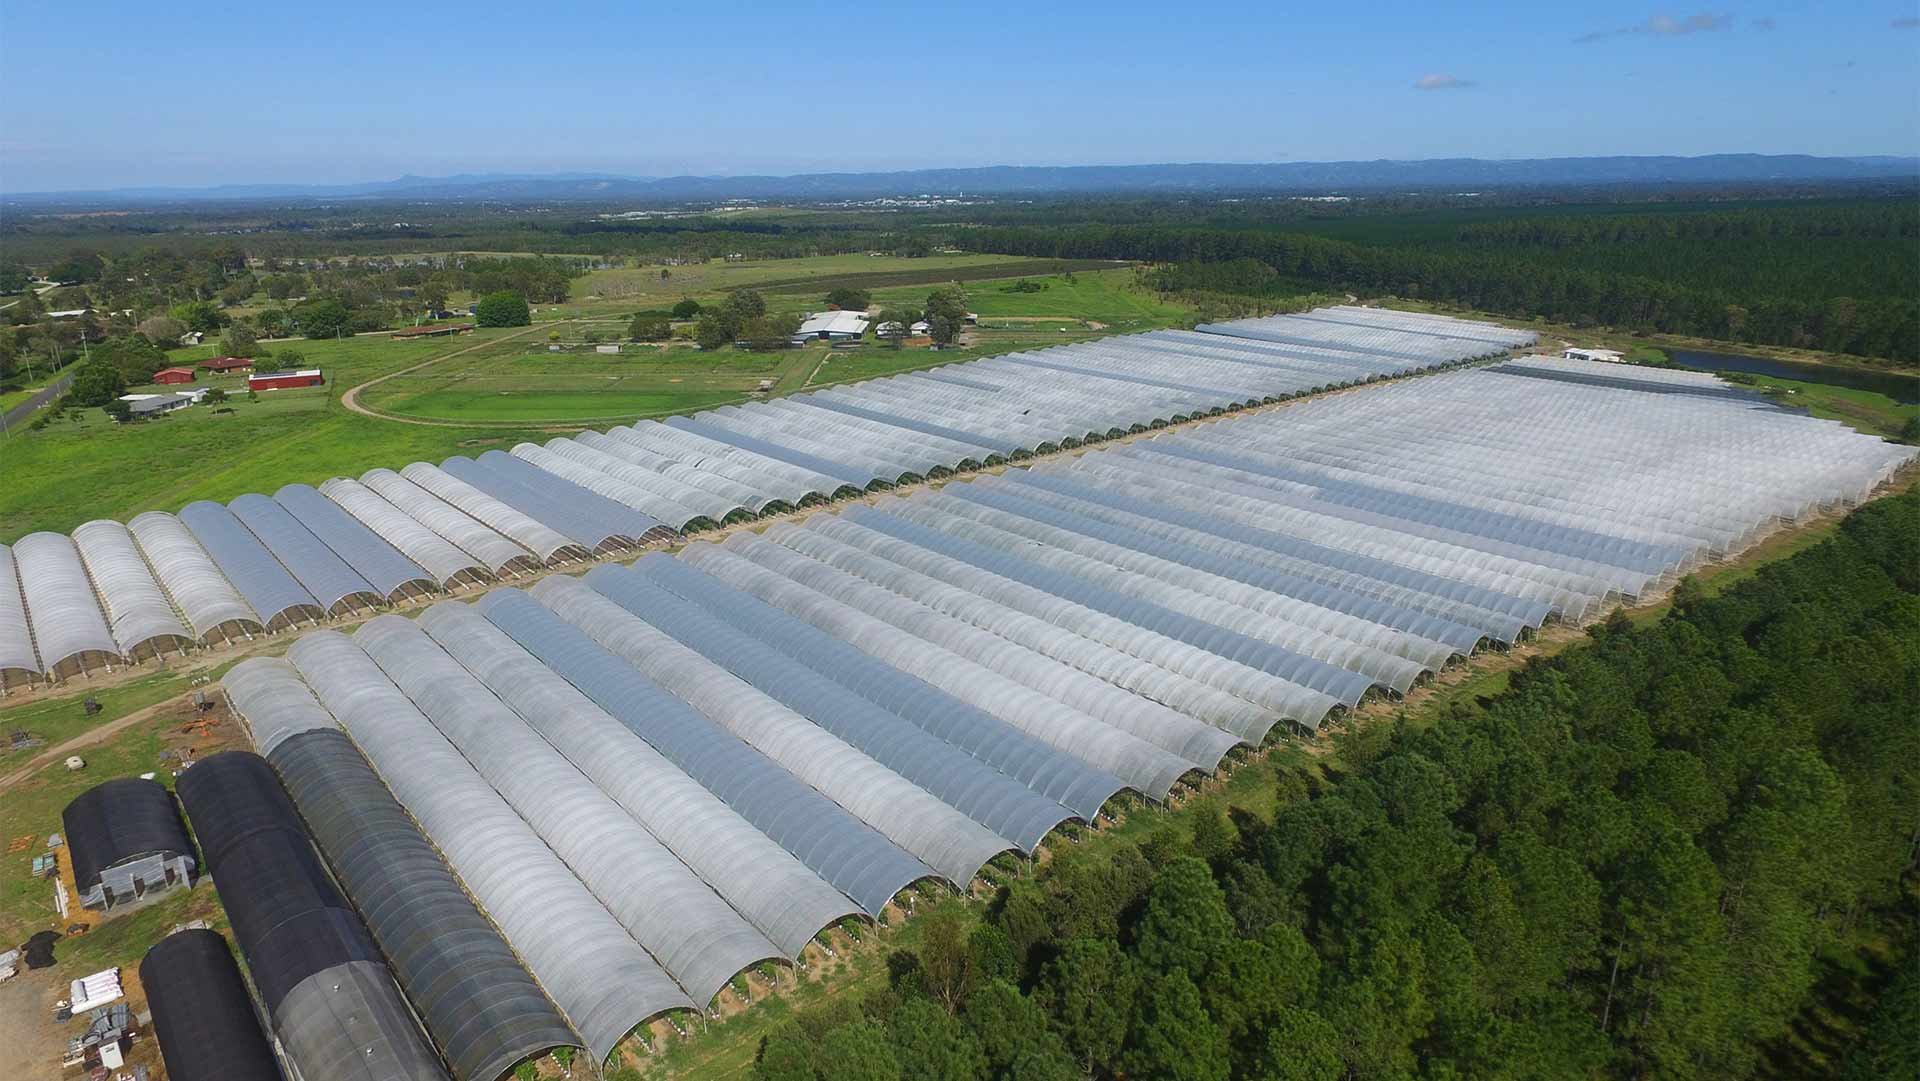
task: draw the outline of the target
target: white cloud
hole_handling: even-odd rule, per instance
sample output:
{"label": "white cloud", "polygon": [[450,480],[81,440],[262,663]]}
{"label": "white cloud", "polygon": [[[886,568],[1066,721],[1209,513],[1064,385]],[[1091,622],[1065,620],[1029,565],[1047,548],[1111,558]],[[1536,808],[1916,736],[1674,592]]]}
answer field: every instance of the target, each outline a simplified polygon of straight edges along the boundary
{"label": "white cloud", "polygon": [[1725,31],[1733,26],[1733,17],[1729,14],[1699,13],[1682,16],[1656,14],[1642,23],[1610,30],[1589,32],[1574,39],[1576,43],[1587,43],[1616,37],[1635,36],[1675,37],[1707,32]]}
{"label": "white cloud", "polygon": [[1476,85],[1473,81],[1438,73],[1425,75],[1416,80],[1413,85],[1415,89],[1428,91],[1435,90],[1468,89]]}

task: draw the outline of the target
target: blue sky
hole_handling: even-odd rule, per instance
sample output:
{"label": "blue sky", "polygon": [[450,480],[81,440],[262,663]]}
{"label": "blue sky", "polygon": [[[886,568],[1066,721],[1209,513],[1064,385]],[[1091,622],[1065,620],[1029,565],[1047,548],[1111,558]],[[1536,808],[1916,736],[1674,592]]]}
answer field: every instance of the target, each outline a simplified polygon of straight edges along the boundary
{"label": "blue sky", "polygon": [[796,3],[457,5],[339,0],[324,4],[93,3],[82,10],[30,0],[0,1],[0,191],[264,182],[354,182],[412,173],[601,171],[637,175],[775,173],[978,165],[1788,152],[1837,155],[1920,153],[1920,3],[1785,3],[1750,9],[1650,7],[1637,3],[1325,4],[1129,2],[855,6]]}

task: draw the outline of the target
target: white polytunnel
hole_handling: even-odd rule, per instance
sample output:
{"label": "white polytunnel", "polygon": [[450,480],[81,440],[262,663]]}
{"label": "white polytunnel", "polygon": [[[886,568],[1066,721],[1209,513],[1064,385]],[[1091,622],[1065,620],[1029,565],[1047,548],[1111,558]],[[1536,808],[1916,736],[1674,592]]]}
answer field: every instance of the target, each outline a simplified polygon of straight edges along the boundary
{"label": "white polytunnel", "polygon": [[359,483],[445,543],[450,545],[495,575],[538,570],[544,563],[541,559],[512,539],[398,473],[385,469],[373,469],[361,475]]}
{"label": "white polytunnel", "polygon": [[1131,547],[1168,556],[1190,566],[1284,592],[1325,596],[1358,612],[1370,603],[1385,604],[1445,621],[1429,635],[1463,649],[1475,645],[1449,627],[1458,626],[1502,642],[1513,642],[1522,630],[1537,626],[1551,614],[1549,606],[1460,581],[1302,541],[1209,516],[1188,504],[1145,500],[1054,470],[1011,470],[1004,478],[1005,487],[1034,506],[1051,508],[1104,528]]}
{"label": "white polytunnel", "polygon": [[[978,523],[971,529],[997,547],[1033,540],[1051,550],[1034,558],[1044,565],[1068,571],[1122,595],[1143,600],[1269,643],[1405,693],[1423,673],[1440,668],[1457,651],[1444,643],[1402,632],[1382,623],[1353,616],[1306,600],[1254,589],[1228,579],[1182,569],[1178,564],[1050,523],[1053,515],[962,483],[957,492],[944,492],[923,501],[927,507]],[[1329,692],[1335,689],[1311,678],[1293,677]]]}
{"label": "white polytunnel", "polygon": [[183,614],[197,641],[210,645],[217,634],[222,641],[264,632],[261,619],[177,517],[163,512],[146,512],[132,519],[127,526],[158,581],[176,608]]}
{"label": "white polytunnel", "polygon": [[549,441],[543,449],[559,458],[583,465],[685,508],[713,523],[751,519],[755,513],[743,499],[752,501],[752,493],[719,478],[717,487],[688,483],[681,472],[665,473],[633,464],[624,458],[571,438],[560,437]]}
{"label": "white polytunnel", "polygon": [[489,581],[494,577],[487,566],[406,514],[359,481],[336,477],[324,482],[318,490],[431,576],[436,583],[446,588]]}
{"label": "white polytunnel", "polygon": [[41,668],[33,643],[12,549],[0,543],[0,690],[21,683],[30,682],[40,676]]}
{"label": "white polytunnel", "polygon": [[303,637],[287,655],[320,701],[336,718],[516,950],[528,968],[598,1059],[603,1061],[629,1030],[667,1010],[696,1008],[694,1003],[474,768],[352,640],[334,631],[319,631]]}
{"label": "white polytunnel", "polygon": [[179,520],[270,631],[287,627],[302,619],[317,620],[324,618],[327,610],[314,597],[228,508],[212,501],[199,501],[181,509]]}
{"label": "white polytunnel", "polygon": [[742,616],[770,606],[775,610],[759,617],[780,626],[790,638],[808,638],[808,631],[832,635],[847,645],[850,653],[865,654],[917,679],[1040,744],[1062,753],[1041,758],[1069,764],[1075,760],[1093,768],[1075,812],[1087,819],[1122,783],[1159,800],[1181,776],[1201,766],[1138,740],[931,643],[903,634],[878,620],[752,564],[724,549],[700,545],[689,547],[675,564],[647,560],[649,572],[678,590],[699,591],[713,604],[727,604],[726,596],[698,579],[747,593],[747,605],[734,604]]}
{"label": "white polytunnel", "polygon": [[150,569],[127,525],[105,519],[89,522],[75,529],[71,537],[100,596],[114,640],[122,655],[133,661],[158,653],[163,648],[181,649],[193,638]]}
{"label": "white polytunnel", "polygon": [[989,860],[1019,844],[979,824],[842,739],[823,729],[574,579],[549,577],[534,587],[530,594],[661,686],[847,810],[940,873],[950,883],[963,889]]}
{"label": "white polytunnel", "polygon": [[1254,704],[1080,635],[1067,633],[1052,624],[834,538],[816,525],[830,519],[819,515],[804,526],[777,522],[764,533],[765,538],[985,633],[1048,658],[1126,692],[1140,701],[1161,705],[1197,719],[1250,743],[1258,743],[1280,717]]}
{"label": "white polytunnel", "polygon": [[[1125,782],[987,712],[857,647],[841,626],[829,633],[755,596],[732,588],[686,561],[646,558],[634,564],[633,570],[661,587],[694,600],[740,633],[757,638],[866,699],[920,727],[1090,821],[1107,801]],[[627,575],[611,571],[587,581],[635,613],[646,610],[647,598],[634,591]]]}
{"label": "white polytunnel", "polygon": [[312,487],[304,484],[292,484],[280,488],[272,498],[375,589],[388,602],[438,590],[439,580],[383,538]]}
{"label": "white polytunnel", "polygon": [[814,935],[840,919],[859,914],[861,909],[645,741],[516,643],[469,604],[441,603],[421,615],[421,626],[453,656],[655,836],[788,956],[796,958]]}
{"label": "white polytunnel", "polygon": [[713,518],[656,493],[533,443],[521,443],[512,448],[512,456],[592,493],[625,505],[677,531],[712,527],[718,523]]}
{"label": "white polytunnel", "polygon": [[23,593],[28,620],[46,677],[57,680],[121,660],[120,650],[110,630],[74,542],[64,534],[41,532],[22,538],[12,549]]}
{"label": "white polytunnel", "polygon": [[1355,706],[1376,682],[1368,676],[1302,650],[1280,645],[1242,629],[1212,622],[1183,605],[1176,607],[1132,588],[1120,575],[1105,573],[1099,564],[1030,541],[1001,529],[947,513],[926,499],[893,500],[880,505],[884,516],[923,526],[954,542],[954,549],[970,562],[1138,626],[1152,629],[1218,656],[1234,659],[1281,679],[1331,695],[1348,707]]}
{"label": "white polytunnel", "polygon": [[[899,891],[936,873],[888,838],[736,736],[647,678],[593,637],[518,589],[496,589],[475,604],[486,618],[759,829],[870,914],[877,915]],[[598,596],[582,588],[548,598],[560,608]],[[597,633],[618,645],[619,620],[596,627]]]}
{"label": "white polytunnel", "polygon": [[1245,664],[1094,609],[989,568],[991,552],[982,554],[980,562],[971,562],[953,553],[969,553],[965,544],[909,522],[880,514],[862,514],[871,507],[854,506],[835,516],[815,516],[805,524],[919,571],[960,585],[1008,607],[1045,620],[1060,630],[1086,637],[1242,698],[1272,713],[1311,728],[1342,703],[1331,695],[1279,678]]}
{"label": "white polytunnel", "polygon": [[[783,954],[624,809],[587,778],[413,621],[382,615],[357,631],[354,639],[492,785],[696,1003],[707,1004],[736,973]],[[458,625],[441,624],[442,634],[461,635]]]}
{"label": "white polytunnel", "polygon": [[[789,506],[765,487],[751,470],[728,463],[709,461],[693,464],[615,437],[612,433],[582,432],[550,441],[547,446],[559,453],[574,455],[575,450],[598,453],[644,475],[659,477],[704,492],[728,505],[737,506],[750,515],[785,509]],[[595,459],[580,457],[582,461],[594,465]]]}
{"label": "white polytunnel", "polygon": [[[758,604],[765,626],[744,630],[728,597],[718,597],[703,583],[643,576],[638,582],[610,567],[610,574],[588,583],[677,640],[863,752],[994,832],[1030,852],[1055,826],[1074,816],[1088,820],[1121,784],[1063,756],[1041,754],[1044,772],[1017,779],[892,710],[859,696],[849,685],[853,673],[798,643],[781,648],[808,629]],[[1091,810],[1066,807],[1076,784],[1085,790],[1077,801]],[[681,561],[662,556],[668,572],[688,569]]]}
{"label": "white polytunnel", "polygon": [[[436,466],[421,461],[402,468],[399,476],[530,552],[542,563],[549,564],[590,557],[590,547],[583,545]],[[410,503],[398,501],[395,486],[382,483],[375,470],[362,475],[362,480],[429,524]],[[457,535],[442,531],[442,535],[471,553],[485,558],[484,554]],[[496,571],[504,570],[511,562],[494,563]]]}
{"label": "white polytunnel", "polygon": [[946,649],[1073,708],[1102,723],[1120,729],[1211,771],[1242,740],[1185,714],[1135,694],[1039,653],[867,582],[847,572],[806,557],[757,535],[739,534],[726,540],[725,548],[899,630]]}
{"label": "white polytunnel", "polygon": [[331,616],[384,603],[385,596],[281,505],[264,495],[249,494],[238,497],[228,505],[228,510],[252,533]]}
{"label": "white polytunnel", "polygon": [[223,678],[232,706],[251,728],[258,747],[278,775],[337,879],[360,912],[400,986],[459,1081],[495,1081],[519,1062],[559,1046],[583,1046],[499,933],[473,903],[447,865],[349,739],[285,660],[256,658],[239,664]]}

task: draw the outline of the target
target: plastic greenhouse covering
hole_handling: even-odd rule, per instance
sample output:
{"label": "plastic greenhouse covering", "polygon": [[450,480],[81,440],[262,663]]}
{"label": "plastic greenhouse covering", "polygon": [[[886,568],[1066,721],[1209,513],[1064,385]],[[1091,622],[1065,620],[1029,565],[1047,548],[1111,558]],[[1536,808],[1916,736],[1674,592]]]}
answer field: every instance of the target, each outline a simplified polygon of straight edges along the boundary
{"label": "plastic greenhouse covering", "polygon": [[[1174,781],[1197,765],[1139,741],[928,642],[899,634],[879,621],[758,567],[723,549],[703,545],[688,548],[683,560],[799,619],[786,622],[836,634],[862,651],[942,691],[1037,742],[1067,752],[1099,767],[1105,776],[1088,777],[1090,789],[1075,800],[1077,815],[1089,819],[1103,801],[1124,783],[1159,799]],[[680,573],[681,588],[702,586],[696,579]],[[794,630],[790,637],[812,641],[804,631]],[[655,562],[661,576],[675,568]]]}
{"label": "plastic greenhouse covering", "polygon": [[263,632],[261,619],[177,517],[163,512],[147,512],[127,523],[146,560],[175,606],[184,615],[196,639],[206,644],[217,633],[227,637]]}
{"label": "plastic greenhouse covering", "polygon": [[[432,533],[496,574],[510,570],[536,570],[542,565],[541,559],[505,535],[398,473],[376,468],[363,474],[359,482]],[[473,503],[492,502],[469,488]],[[445,481],[448,488],[459,483],[446,476]],[[552,538],[564,546],[564,539],[555,534]],[[509,508],[499,505],[499,510],[512,514]]]}
{"label": "plastic greenhouse covering", "polygon": [[436,851],[286,660],[257,658],[241,663],[224,678],[231,702],[278,773],[321,850],[359,910],[458,1081],[493,1081],[518,1061],[554,1046],[581,1044],[493,926],[477,909]]}
{"label": "plastic greenhouse covering", "polygon": [[[1066,797],[1066,785],[1091,772],[1057,754],[1046,756],[1052,777],[1041,774],[1032,788],[851,690],[851,669],[824,654],[807,656],[811,630],[757,603],[751,613],[763,619],[755,634],[741,628],[737,611],[722,613],[734,598],[716,596],[718,583],[654,578],[614,580],[615,568],[593,583],[606,595],[713,662],[862,751],[992,831],[1029,851],[1057,824],[1076,814],[1046,789],[1054,786]],[[1120,785],[1107,786],[1091,775],[1095,789],[1084,802],[1102,800]],[[687,569],[681,561],[664,558],[667,571]]]}
{"label": "plastic greenhouse covering", "polygon": [[82,670],[120,659],[120,651],[109,628],[75,544],[68,536],[44,531],[22,538],[12,550],[37,648],[47,675],[63,674],[69,669]]}
{"label": "plastic greenhouse covering", "polygon": [[186,854],[190,862],[193,850],[170,793],[158,782],[136,777],[109,780],[85,790],[62,810],[62,825],[76,885],[85,893],[100,883],[102,871],[130,859],[157,853]]}
{"label": "plastic greenhouse covering", "polygon": [[12,549],[0,544],[0,688],[40,675],[41,667],[35,651]]}
{"label": "plastic greenhouse covering", "polygon": [[[543,563],[586,557],[590,549],[441,468],[417,461],[401,470],[400,477],[436,497],[529,551]],[[384,494],[391,489],[378,483],[374,471],[361,478]],[[451,533],[442,534],[478,556],[478,550]]]}
{"label": "plastic greenhouse covering", "polygon": [[396,986],[363,922],[334,885],[279,780],[264,759],[246,752],[224,752],[208,757],[180,775],[177,786],[255,986],[281,1044],[300,1075],[358,1081],[434,1081],[448,1076]]}
{"label": "plastic greenhouse covering", "polygon": [[123,655],[132,657],[168,646],[178,648],[193,637],[160,587],[127,526],[112,520],[97,520],[78,527],[71,535],[88,573],[100,594],[111,632]]}
{"label": "plastic greenhouse covering", "polygon": [[626,810],[787,955],[794,958],[814,935],[836,921],[860,912],[857,906],[638,736],[521,647],[470,605],[444,601],[420,617],[423,628],[599,787]]}
{"label": "plastic greenhouse covering", "polygon": [[270,630],[304,619],[322,618],[326,610],[225,506],[204,500],[183,508],[178,517],[241,596]]}
{"label": "plastic greenhouse covering", "polygon": [[500,588],[478,602],[477,607],[493,623],[769,837],[870,914],[878,914],[898,891],[936,873],[858,818],[639,673],[584,632],[517,590]]}
{"label": "plastic greenhouse covering", "polygon": [[333,631],[309,633],[288,654],[321,703],[340,721],[367,758],[516,950],[531,972],[599,1060],[603,1060],[628,1030],[666,1010],[695,1008],[687,996],[525,822],[353,641]]}
{"label": "plastic greenhouse covering", "polygon": [[329,614],[339,614],[361,605],[373,606],[385,600],[385,595],[281,505],[266,496],[251,494],[236,498],[227,507]]}
{"label": "plastic greenhouse covering", "polygon": [[407,515],[362,483],[344,478],[334,478],[321,485],[318,491],[431,576],[434,583],[450,587],[458,583],[484,581],[492,577],[487,566]]}
{"label": "plastic greenhouse covering", "polygon": [[[725,548],[890,626],[950,650],[1028,688],[1078,710],[1097,721],[1125,731],[1208,770],[1241,741],[1192,717],[1121,689],[1070,666],[869,583],[845,571],[814,561],[757,536],[740,534],[727,540]],[[878,622],[861,624],[872,634],[883,633]]]}
{"label": "plastic greenhouse covering", "polygon": [[148,949],[139,966],[140,981],[153,1017],[153,1027],[170,1081],[282,1081],[278,1061],[260,1025],[250,994],[223,936],[204,928],[176,931]]}
{"label": "plastic greenhouse covering", "polygon": [[782,954],[626,811],[590,781],[412,621],[389,615],[376,618],[354,635],[357,641],[636,939],[697,1003],[706,1004],[739,971]]}
{"label": "plastic greenhouse covering", "polygon": [[984,827],[827,730],[816,725],[659,630],[573,580],[554,578],[536,585],[531,594],[667,691],[684,700],[727,732],[766,755],[788,773],[833,800],[958,886],[970,882],[981,866],[1001,852],[1017,847],[1016,842]]}
{"label": "plastic greenhouse covering", "polygon": [[353,518],[339,506],[307,484],[286,485],[274,494],[274,502],[285,509],[366,581],[387,601],[417,590],[431,591],[439,585],[434,577],[367,526]]}

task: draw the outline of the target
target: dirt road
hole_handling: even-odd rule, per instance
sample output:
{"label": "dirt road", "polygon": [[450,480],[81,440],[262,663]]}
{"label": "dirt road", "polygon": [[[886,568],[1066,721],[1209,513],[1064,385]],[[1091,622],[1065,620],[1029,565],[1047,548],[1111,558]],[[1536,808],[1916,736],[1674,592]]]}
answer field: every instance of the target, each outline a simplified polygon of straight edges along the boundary
{"label": "dirt road", "polygon": [[94,728],[44,750],[22,765],[0,777],[0,792],[29,778],[45,766],[61,760],[80,749],[105,742],[121,732],[155,716],[171,707],[176,707],[193,692],[186,692]]}

